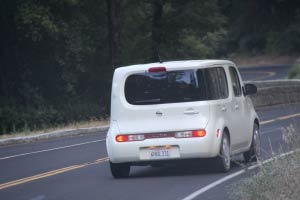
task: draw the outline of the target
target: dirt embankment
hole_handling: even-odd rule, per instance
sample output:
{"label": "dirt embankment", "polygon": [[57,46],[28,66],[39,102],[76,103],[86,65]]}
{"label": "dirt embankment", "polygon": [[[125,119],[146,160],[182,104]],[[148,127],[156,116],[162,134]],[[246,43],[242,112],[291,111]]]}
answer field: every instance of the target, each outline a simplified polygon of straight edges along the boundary
{"label": "dirt embankment", "polygon": [[299,60],[299,56],[279,56],[265,55],[261,55],[263,56],[247,57],[239,56],[230,58],[236,65],[241,66],[261,66],[280,65],[289,65],[295,63],[298,58]]}

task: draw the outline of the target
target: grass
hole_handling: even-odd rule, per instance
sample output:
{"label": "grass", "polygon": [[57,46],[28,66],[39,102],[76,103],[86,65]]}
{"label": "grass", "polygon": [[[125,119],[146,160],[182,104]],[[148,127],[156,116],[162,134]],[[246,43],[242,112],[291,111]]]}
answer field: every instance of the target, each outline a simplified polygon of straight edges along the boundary
{"label": "grass", "polygon": [[26,131],[14,132],[10,134],[8,134],[0,135],[0,139],[6,139],[24,136],[28,136],[46,133],[63,130],[73,129],[88,128],[101,126],[105,126],[109,125],[109,119],[105,120],[102,120],[92,119],[88,121],[84,121],[73,123],[62,125],[50,128],[46,128],[34,131]]}
{"label": "grass", "polygon": [[[252,177],[242,181],[235,185],[239,190],[234,189],[233,199],[248,200],[300,200],[300,153],[299,149],[300,145],[300,140],[299,129],[297,129],[292,125],[283,130],[283,141],[287,144],[285,150],[294,150],[294,153],[287,156],[275,159],[275,156],[273,161],[265,165],[261,166],[257,174]],[[283,147],[280,151],[283,153]]]}

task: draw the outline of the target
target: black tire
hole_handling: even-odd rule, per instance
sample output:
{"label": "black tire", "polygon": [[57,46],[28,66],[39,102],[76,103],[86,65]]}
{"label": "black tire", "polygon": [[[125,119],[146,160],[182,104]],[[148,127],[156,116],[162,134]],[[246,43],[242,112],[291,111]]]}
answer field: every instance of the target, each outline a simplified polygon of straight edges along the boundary
{"label": "black tire", "polygon": [[231,158],[230,155],[230,141],[227,133],[225,131],[222,136],[221,144],[220,149],[220,153],[218,157],[217,158],[217,162],[219,171],[224,172],[228,172],[230,169]]}
{"label": "black tire", "polygon": [[119,163],[115,163],[109,162],[110,164],[111,173],[114,178],[124,178],[129,177],[130,171],[130,165],[128,164]]}
{"label": "black tire", "polygon": [[243,153],[245,161],[246,162],[250,162],[257,161],[260,157],[261,153],[260,142],[260,133],[258,124],[255,123],[253,127],[253,132],[251,145],[249,150]]}

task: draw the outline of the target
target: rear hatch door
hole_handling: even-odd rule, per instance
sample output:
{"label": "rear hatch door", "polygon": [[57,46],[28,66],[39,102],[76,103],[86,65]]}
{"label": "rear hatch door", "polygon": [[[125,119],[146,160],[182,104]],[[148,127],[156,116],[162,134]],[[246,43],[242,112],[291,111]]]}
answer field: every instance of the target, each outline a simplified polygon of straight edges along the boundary
{"label": "rear hatch door", "polygon": [[186,70],[178,70],[168,71],[152,70],[155,72],[149,72],[137,73],[129,75],[124,83],[124,92],[120,97],[120,104],[123,106],[118,106],[118,109],[116,118],[121,134],[147,133],[160,132],[203,129],[206,127],[209,117],[209,105],[206,100],[206,91],[200,80],[198,80],[196,70],[190,69]]}

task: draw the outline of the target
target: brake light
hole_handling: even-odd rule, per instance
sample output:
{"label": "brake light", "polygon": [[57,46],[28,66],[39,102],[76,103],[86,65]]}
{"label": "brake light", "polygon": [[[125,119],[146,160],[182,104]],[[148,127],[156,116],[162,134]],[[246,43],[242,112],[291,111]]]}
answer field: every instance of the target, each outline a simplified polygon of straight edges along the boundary
{"label": "brake light", "polygon": [[159,72],[166,72],[166,67],[151,67],[153,68],[149,68],[148,71],[148,72],[152,73]]}
{"label": "brake light", "polygon": [[195,137],[204,137],[206,135],[206,131],[204,130],[196,130],[192,132],[192,136]]}
{"label": "brake light", "polygon": [[119,135],[117,136],[116,137],[116,141],[119,142],[127,142],[128,140],[128,135]]}
{"label": "brake light", "polygon": [[117,135],[115,139],[118,142],[125,142],[142,141],[146,139],[150,139],[165,138],[169,137],[182,138],[202,137],[203,137],[206,135],[206,131],[204,130],[195,130],[193,131],[182,131],[176,132],[158,133],[139,134],[120,135]]}

